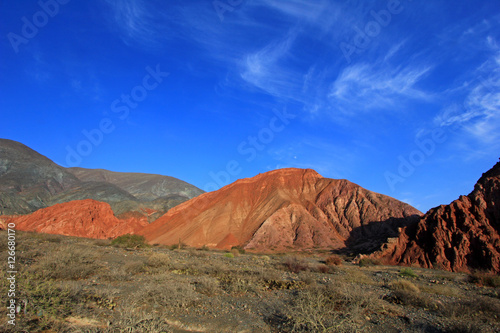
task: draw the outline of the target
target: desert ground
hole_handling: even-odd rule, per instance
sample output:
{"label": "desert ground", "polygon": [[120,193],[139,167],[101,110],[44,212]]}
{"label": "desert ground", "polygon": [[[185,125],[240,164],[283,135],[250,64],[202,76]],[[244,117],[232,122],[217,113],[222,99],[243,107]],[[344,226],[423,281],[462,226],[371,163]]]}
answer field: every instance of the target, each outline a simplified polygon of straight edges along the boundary
{"label": "desert ground", "polygon": [[[114,240],[99,240],[17,231],[16,262],[16,303],[19,307],[14,326],[8,323],[7,306],[1,308],[0,331],[5,332],[500,332],[500,277],[479,272],[469,274],[400,266],[383,266],[372,260],[363,260],[354,264],[352,257],[319,250],[284,254],[280,253],[266,254],[249,253],[237,248],[227,251],[179,246],[147,246],[140,237],[123,236]],[[0,259],[7,268],[7,233],[2,230]],[[7,295],[9,291],[8,281],[3,277],[0,294]]]}

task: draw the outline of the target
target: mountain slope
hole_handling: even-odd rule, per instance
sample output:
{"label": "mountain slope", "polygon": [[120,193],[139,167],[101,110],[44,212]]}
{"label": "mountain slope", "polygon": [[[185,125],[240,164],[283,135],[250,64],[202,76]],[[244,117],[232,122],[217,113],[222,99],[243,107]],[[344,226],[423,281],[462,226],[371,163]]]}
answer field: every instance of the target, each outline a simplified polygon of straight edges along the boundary
{"label": "mountain slope", "polygon": [[79,168],[63,168],[42,155],[22,144],[11,140],[0,139],[0,215],[26,214],[55,204],[76,200],[93,199],[109,203],[116,215],[132,211],[142,212],[149,211],[147,215],[150,221],[162,215],[170,208],[203,192],[199,189],[187,183],[175,178],[166,176],[134,173],[121,173],[104,170],[94,170]]}
{"label": "mountain slope", "polygon": [[87,169],[74,167],[66,169],[79,179],[86,182],[90,181],[105,182],[113,184],[132,195],[141,201],[152,201],[159,198],[175,195],[175,196],[182,197],[186,200],[190,199],[203,193],[203,191],[188,183],[173,177],[151,174],[114,172],[101,169]]}
{"label": "mountain slope", "polygon": [[377,256],[391,264],[417,264],[423,267],[434,268],[442,268],[454,271],[468,271],[476,269],[487,270],[500,273],[500,161],[495,166],[481,177],[476,184],[473,191],[467,196],[462,196],[448,205],[444,205],[431,209],[418,223],[403,229],[398,237],[391,240]]}
{"label": "mountain slope", "polygon": [[100,239],[114,238],[127,233],[134,233],[148,225],[147,218],[142,216],[130,216],[123,219],[116,218],[109,204],[89,199],[59,204],[49,207],[40,209],[33,213],[28,215],[12,217],[6,219],[5,224],[14,222],[16,226],[16,230],[29,231]]}
{"label": "mountain slope", "polygon": [[[249,249],[260,250],[271,250],[302,249],[315,247],[344,248],[353,230],[361,228],[371,222],[387,221],[393,218],[403,218],[422,214],[417,210],[406,204],[389,197],[366,190],[346,180],[336,180],[323,178],[313,170],[295,169],[291,168],[271,171],[252,178],[239,180],[217,191],[204,194],[175,207],[140,232],[152,243],[174,244],[180,241],[192,246],[206,246],[216,247],[242,245]],[[370,229],[374,236],[387,236],[387,230],[380,229]]]}
{"label": "mountain slope", "polygon": [[63,192],[81,183],[74,175],[70,173],[64,168],[57,165],[49,159],[24,145],[15,141],[4,139],[0,139],[0,215],[21,214],[25,214],[49,205],[52,196]]}

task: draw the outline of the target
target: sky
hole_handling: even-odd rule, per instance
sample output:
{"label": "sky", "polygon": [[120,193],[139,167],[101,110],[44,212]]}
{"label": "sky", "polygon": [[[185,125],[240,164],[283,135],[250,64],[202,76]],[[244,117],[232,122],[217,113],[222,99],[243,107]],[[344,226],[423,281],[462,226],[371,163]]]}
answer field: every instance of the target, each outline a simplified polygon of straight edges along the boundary
{"label": "sky", "polygon": [[496,163],[500,155],[500,6],[497,1],[432,1],[220,0],[161,1],[157,0],[40,0],[0,0],[0,137],[19,141],[65,167],[102,168],[115,171],[155,173],[177,177],[209,192],[242,178],[284,167],[311,168],[328,178],[347,179],[367,189],[404,201],[423,211],[470,193],[479,177]]}

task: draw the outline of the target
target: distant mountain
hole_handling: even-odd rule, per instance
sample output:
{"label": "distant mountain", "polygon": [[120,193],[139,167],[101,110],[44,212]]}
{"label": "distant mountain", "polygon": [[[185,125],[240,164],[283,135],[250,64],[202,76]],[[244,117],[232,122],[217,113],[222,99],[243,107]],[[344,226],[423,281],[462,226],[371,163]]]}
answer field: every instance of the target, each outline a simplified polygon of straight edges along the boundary
{"label": "distant mountain", "polygon": [[383,250],[375,254],[390,264],[399,264],[416,265],[429,268],[440,268],[454,271],[487,270],[500,273],[500,161],[492,169],[482,175],[469,195],[461,197],[448,205],[444,205],[431,209],[418,222],[403,229],[398,238],[391,239],[389,243],[384,246]]}
{"label": "distant mountain", "polygon": [[247,179],[241,179],[217,191],[203,194],[175,207],[140,232],[152,243],[175,244],[180,241],[191,246],[204,246],[227,248],[237,245],[257,251],[282,251],[296,249],[321,248],[343,248],[350,245],[363,249],[369,249],[380,245],[380,240],[396,234],[398,226],[404,225],[407,218],[422,215],[419,211],[409,205],[387,196],[366,190],[357,185],[346,180],[337,180],[324,178],[313,170],[295,169],[291,168],[272,171]]}
{"label": "distant mountain", "polygon": [[92,181],[97,182],[104,182],[113,184],[132,195],[141,201],[152,201],[161,198],[165,198],[170,196],[174,196],[178,198],[190,199],[203,193],[203,191],[192,185],[173,177],[151,174],[114,172],[101,169],[86,169],[77,167],[66,169],[79,179],[86,182]]}
{"label": "distant mountain", "polygon": [[29,213],[41,208],[49,206],[52,197],[70,189],[82,183],[75,176],[62,167],[57,165],[49,159],[24,145],[18,142],[4,139],[0,139],[0,215],[23,214]]}
{"label": "distant mountain", "polygon": [[134,173],[121,173],[98,169],[94,170],[79,168],[63,168],[37,152],[18,142],[0,138],[0,215],[26,214],[55,204],[75,200],[92,199],[109,203],[117,216],[130,211],[137,211],[146,214],[151,221],[160,216],[168,210],[178,204],[203,193],[201,189],[175,178],[166,176]]}

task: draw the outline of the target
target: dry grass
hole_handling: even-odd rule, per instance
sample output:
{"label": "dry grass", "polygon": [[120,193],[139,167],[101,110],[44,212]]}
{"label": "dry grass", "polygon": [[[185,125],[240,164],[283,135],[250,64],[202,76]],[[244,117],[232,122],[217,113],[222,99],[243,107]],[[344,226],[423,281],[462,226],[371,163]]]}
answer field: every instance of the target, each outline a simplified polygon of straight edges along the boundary
{"label": "dry grass", "polygon": [[285,314],[287,319],[287,323],[290,327],[292,332],[356,332],[357,330],[365,320],[365,314],[369,308],[373,307],[377,300],[372,294],[364,291],[355,285],[343,284],[332,284],[325,286],[314,286],[297,293],[291,301],[290,306],[285,309]]}
{"label": "dry grass", "polygon": [[297,273],[311,269],[310,268],[308,263],[305,259],[295,256],[289,256],[291,257],[286,257],[283,263],[284,267],[290,271],[290,272]]}
{"label": "dry grass", "polygon": [[330,255],[325,261],[326,265],[331,266],[337,266],[342,265],[342,259],[338,256],[334,254],[332,255]]}
{"label": "dry grass", "polygon": [[31,272],[38,274],[43,278],[48,279],[77,280],[86,278],[96,273],[99,266],[96,262],[97,257],[94,251],[87,248],[73,247],[58,247],[39,259],[31,268]]}
{"label": "dry grass", "polygon": [[418,287],[413,283],[409,281],[400,279],[395,281],[394,281],[389,284],[389,288],[397,292],[401,291],[405,292],[414,293],[418,293],[420,292],[420,288]]}
{"label": "dry grass", "polygon": [[475,272],[470,275],[469,276],[469,281],[477,284],[496,288],[500,287],[500,275],[496,275],[491,273],[483,272]]}
{"label": "dry grass", "polygon": [[[414,268],[420,277],[412,279],[399,277],[399,267],[376,266],[358,267],[347,261],[340,266],[327,266],[322,260],[324,253],[314,254],[308,257],[295,255],[265,255],[246,254],[234,259],[225,258],[223,251],[202,251],[191,249],[172,251],[157,247],[127,249],[92,240],[50,235],[48,241],[46,235],[19,233],[19,299],[28,299],[27,314],[19,316],[16,331],[39,332],[44,330],[56,332],[155,332],[190,331],[182,327],[201,327],[191,331],[222,332],[254,331],[263,332],[323,332],[422,331],[424,322],[427,331],[458,332],[499,332],[500,300],[493,296],[495,289],[481,287],[488,283],[478,282],[481,286],[468,284],[462,278],[466,275]],[[7,294],[5,279],[0,282],[0,294]],[[13,332],[1,320],[0,331]],[[440,273],[448,276],[445,281],[436,281]],[[0,309],[0,318],[6,318],[6,307]]]}

